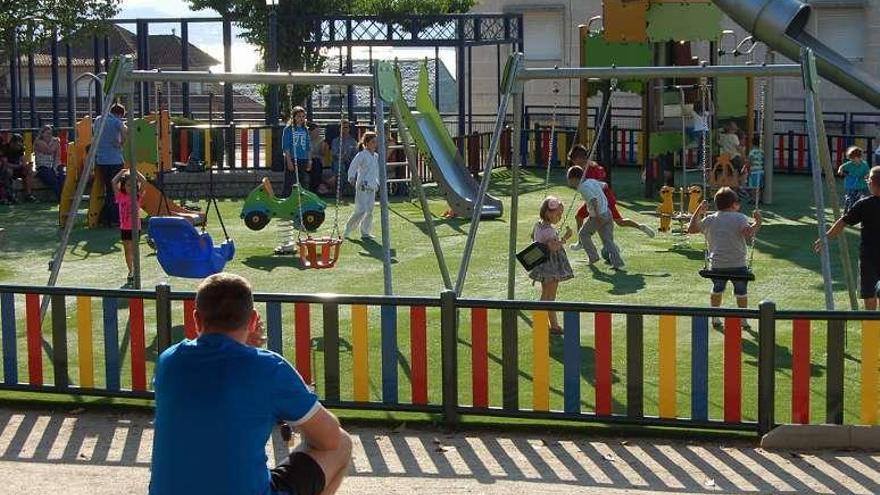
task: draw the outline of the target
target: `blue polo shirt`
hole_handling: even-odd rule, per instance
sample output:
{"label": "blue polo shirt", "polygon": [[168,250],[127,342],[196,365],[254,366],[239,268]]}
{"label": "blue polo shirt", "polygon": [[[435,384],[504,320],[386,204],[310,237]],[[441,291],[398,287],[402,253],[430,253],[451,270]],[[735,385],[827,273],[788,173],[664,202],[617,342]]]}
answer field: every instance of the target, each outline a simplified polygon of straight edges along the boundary
{"label": "blue polo shirt", "polygon": [[154,380],[156,409],[150,495],[215,495],[272,494],[265,447],[273,429],[280,419],[300,424],[310,418],[319,408],[319,402],[290,363],[276,353],[243,345],[223,334],[212,333],[178,343],[161,354],[156,368]]}
{"label": "blue polo shirt", "polygon": [[[124,161],[122,150],[121,140],[124,124],[122,120],[113,114],[108,114],[104,130],[100,140],[97,145],[96,156],[96,164],[101,165],[122,165]],[[100,121],[104,117],[100,116],[93,122],[93,133],[96,134]]]}

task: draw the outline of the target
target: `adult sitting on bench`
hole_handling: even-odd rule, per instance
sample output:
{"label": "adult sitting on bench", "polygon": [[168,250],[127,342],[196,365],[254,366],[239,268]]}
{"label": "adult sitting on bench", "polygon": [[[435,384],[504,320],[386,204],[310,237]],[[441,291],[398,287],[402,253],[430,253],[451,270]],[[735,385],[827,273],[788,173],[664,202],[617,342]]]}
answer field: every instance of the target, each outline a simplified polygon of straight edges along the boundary
{"label": "adult sitting on bench", "polygon": [[[195,340],[185,340],[167,349],[159,358],[154,378],[156,411],[150,494],[285,494],[310,495],[335,493],[347,471],[351,457],[351,440],[334,415],[325,409],[289,362],[276,353],[258,348],[265,342],[261,319],[254,309],[251,285],[243,278],[227,272],[206,277],[196,293],[194,317],[199,335]],[[302,442],[287,459],[271,470],[266,467],[265,445],[278,421],[291,421],[301,434]]]}

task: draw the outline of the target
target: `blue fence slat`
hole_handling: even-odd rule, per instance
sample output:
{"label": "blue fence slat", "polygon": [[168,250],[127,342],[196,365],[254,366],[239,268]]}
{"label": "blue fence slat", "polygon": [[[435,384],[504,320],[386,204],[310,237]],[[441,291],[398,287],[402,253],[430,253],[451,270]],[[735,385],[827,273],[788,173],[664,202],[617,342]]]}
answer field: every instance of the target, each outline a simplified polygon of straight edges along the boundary
{"label": "blue fence slat", "polygon": [[564,327],[563,355],[564,365],[564,409],[566,413],[580,413],[580,376],[581,360],[580,337],[580,315],[576,312],[564,312]]}
{"label": "blue fence slat", "polygon": [[253,167],[258,168],[260,164],[260,138],[261,130],[258,128],[253,130],[252,134],[253,136],[252,142],[253,142],[252,150],[253,160]]}
{"label": "blue fence slat", "polygon": [[3,362],[4,378],[5,384],[18,384],[16,336],[16,332],[14,300],[14,294],[10,293],[2,293],[0,296],[0,317],[2,328]]}
{"label": "blue fence slat", "polygon": [[692,333],[691,354],[692,358],[691,381],[691,417],[695,420],[708,420],[708,342],[709,338],[708,329],[708,317],[691,317],[692,327]]}
{"label": "blue fence slat", "polygon": [[398,403],[398,383],[397,364],[398,356],[397,333],[397,314],[395,306],[386,305],[381,307],[381,338],[382,360],[382,385],[383,403],[390,404],[394,404]]}
{"label": "blue fence slat", "polygon": [[269,302],[267,305],[267,339],[269,351],[270,350],[280,354],[282,353],[282,327],[281,304],[276,302]]}
{"label": "blue fence slat", "polygon": [[202,160],[204,156],[202,148],[202,134],[198,128],[189,130],[191,137],[191,145],[190,149],[192,158],[196,160]]}
{"label": "blue fence slat", "polygon": [[118,391],[120,388],[120,361],[118,341],[118,299],[114,298],[103,298],[102,302],[103,314],[104,340],[105,362],[105,376],[107,389],[113,391]]}

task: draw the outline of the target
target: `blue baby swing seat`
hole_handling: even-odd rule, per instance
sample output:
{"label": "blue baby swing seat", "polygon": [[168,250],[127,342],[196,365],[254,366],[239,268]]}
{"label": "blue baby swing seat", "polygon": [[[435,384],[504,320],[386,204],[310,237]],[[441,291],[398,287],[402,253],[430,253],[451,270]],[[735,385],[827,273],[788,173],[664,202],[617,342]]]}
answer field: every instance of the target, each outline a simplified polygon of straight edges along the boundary
{"label": "blue baby swing seat", "polygon": [[154,217],[149,220],[148,233],[156,244],[157,258],[160,265],[168,275],[187,278],[203,278],[223,271],[226,263],[233,258],[235,251],[234,243],[230,238],[218,245],[214,245],[211,235],[206,232],[199,232],[188,220],[178,217]]}

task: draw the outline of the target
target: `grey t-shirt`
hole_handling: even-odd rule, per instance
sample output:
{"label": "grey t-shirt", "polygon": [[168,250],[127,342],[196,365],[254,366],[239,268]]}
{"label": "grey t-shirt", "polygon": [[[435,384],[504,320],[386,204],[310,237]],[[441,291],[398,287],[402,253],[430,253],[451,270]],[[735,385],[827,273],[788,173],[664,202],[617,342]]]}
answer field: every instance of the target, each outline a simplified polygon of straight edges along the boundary
{"label": "grey t-shirt", "polygon": [[742,213],[730,211],[720,211],[706,216],[702,222],[701,230],[705,235],[708,246],[710,269],[736,268],[747,266],[747,243],[742,231],[750,225],[749,218]]}

